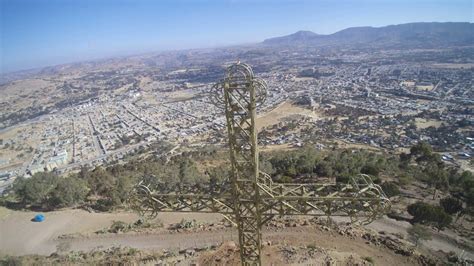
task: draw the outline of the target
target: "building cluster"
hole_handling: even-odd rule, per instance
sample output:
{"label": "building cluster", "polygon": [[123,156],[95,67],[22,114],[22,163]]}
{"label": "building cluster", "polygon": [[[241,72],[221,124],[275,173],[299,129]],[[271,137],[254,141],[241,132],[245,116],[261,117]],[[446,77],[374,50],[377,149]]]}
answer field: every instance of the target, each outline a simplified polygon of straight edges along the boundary
{"label": "building cluster", "polygon": [[[259,107],[259,114],[269,112],[284,102],[290,101],[314,112],[314,117],[300,116],[280,121],[263,129],[260,139],[261,145],[282,145],[301,146],[310,141],[324,147],[322,140],[334,140],[389,149],[405,148],[423,139],[446,151],[444,159],[469,158],[473,153],[474,96],[472,68],[458,68],[416,63],[413,53],[401,51],[370,53],[364,51],[336,50],[329,48],[318,50],[290,50],[266,51],[245,61],[253,66],[256,75],[266,80],[269,89],[265,103]],[[231,63],[236,56],[233,52],[216,50],[222,57],[189,53],[184,63],[170,55],[166,59],[169,65],[148,61],[141,67],[126,68],[112,71],[95,71],[75,79],[67,89],[74,91],[84,87],[93,92],[91,97],[74,103],[65,104],[56,110],[20,125],[23,129],[12,137],[2,139],[3,151],[17,151],[15,157],[0,156],[0,179],[5,180],[12,176],[27,176],[42,171],[67,171],[76,170],[83,166],[95,166],[110,161],[122,159],[125,155],[158,142],[167,142],[180,146],[186,146],[226,143],[224,108],[211,104],[210,97],[211,86],[223,76],[225,65]],[[416,124],[421,118],[426,124]],[[223,63],[221,58],[230,58]]]}

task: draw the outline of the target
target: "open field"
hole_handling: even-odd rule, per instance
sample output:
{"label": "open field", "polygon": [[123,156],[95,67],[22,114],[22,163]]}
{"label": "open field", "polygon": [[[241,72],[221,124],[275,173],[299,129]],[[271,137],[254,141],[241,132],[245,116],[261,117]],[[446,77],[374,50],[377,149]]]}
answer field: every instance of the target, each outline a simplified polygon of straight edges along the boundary
{"label": "open field", "polygon": [[416,124],[417,128],[422,129],[430,127],[434,127],[437,128],[441,126],[442,122],[437,120],[430,119],[430,120],[419,118],[415,118],[415,126]]}
{"label": "open field", "polygon": [[29,148],[36,148],[40,141],[39,138],[33,138],[19,137],[25,135],[35,130],[40,131],[42,130],[42,126],[38,126],[38,124],[29,124],[27,125],[17,126],[13,127],[0,131],[0,139],[4,142],[0,147],[0,159],[8,161],[5,165],[0,165],[0,169],[7,169],[14,168],[20,165],[25,161],[31,160],[32,154]]}
{"label": "open field", "polygon": [[269,112],[268,112],[257,117],[256,125],[258,130],[262,129],[261,128],[276,124],[282,121],[286,118],[290,118],[291,116],[298,115],[309,117],[316,119],[320,117],[319,115],[312,111],[301,107],[294,104],[290,101],[285,101]]}

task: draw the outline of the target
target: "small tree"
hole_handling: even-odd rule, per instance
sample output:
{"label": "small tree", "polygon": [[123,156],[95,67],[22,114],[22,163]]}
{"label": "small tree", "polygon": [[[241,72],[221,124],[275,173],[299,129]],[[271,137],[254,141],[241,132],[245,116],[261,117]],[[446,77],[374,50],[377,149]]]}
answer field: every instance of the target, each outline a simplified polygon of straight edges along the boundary
{"label": "small tree", "polygon": [[447,213],[451,215],[457,214],[463,210],[462,202],[459,200],[453,197],[448,197],[440,200],[440,205],[444,210]]}
{"label": "small tree", "polygon": [[15,181],[12,189],[16,196],[21,202],[22,204],[27,205],[42,207],[48,200],[50,196],[50,192],[55,188],[58,182],[59,178],[58,176],[50,172],[43,172],[34,174],[31,178],[26,179],[24,178],[20,178]]}
{"label": "small tree", "polygon": [[408,229],[408,234],[415,239],[415,246],[418,246],[419,240],[431,240],[431,237],[432,235],[428,228],[427,228],[422,225],[418,224],[414,224],[411,228]]}
{"label": "small tree", "polygon": [[81,203],[86,197],[88,193],[88,189],[86,181],[76,178],[69,177],[67,178],[60,178],[56,186],[50,193],[48,200],[48,205],[53,208],[60,207],[64,207],[73,206],[74,204]]}
{"label": "small tree", "polygon": [[437,211],[434,221],[435,222],[435,226],[438,230],[439,231],[443,230],[445,227],[449,226],[452,222],[452,216],[451,216],[443,211],[440,207]]}
{"label": "small tree", "polygon": [[86,175],[89,188],[91,189],[91,194],[96,195],[104,196],[109,194],[114,188],[115,184],[115,177],[113,176],[109,173],[102,167],[96,167],[96,168],[87,175]]}
{"label": "small tree", "polygon": [[433,193],[433,199],[435,199],[437,191],[440,189],[442,190],[446,190],[449,186],[448,178],[448,174],[446,170],[444,169],[442,164],[432,163],[430,163],[425,167],[424,172],[427,177],[427,181],[428,185],[434,188]]}
{"label": "small tree", "polygon": [[418,202],[408,206],[407,210],[409,214],[413,216],[413,223],[433,224],[439,231],[443,229],[447,226],[452,222],[452,217],[448,214],[439,206],[435,206],[422,202]]}
{"label": "small tree", "polygon": [[420,158],[424,158],[422,159],[429,157],[432,153],[433,151],[431,145],[426,142],[422,141],[411,147],[410,152],[410,156],[414,156]]}
{"label": "small tree", "polygon": [[399,187],[393,182],[383,182],[381,186],[382,189],[386,194],[389,198],[392,197],[399,195],[400,193]]}
{"label": "small tree", "polygon": [[38,173],[27,179],[17,179],[13,185],[13,191],[16,197],[20,200],[23,205],[27,206],[47,208],[66,207],[82,202],[85,198],[88,192],[87,184],[84,180],[73,177],[64,178],[56,175],[50,172],[45,172],[43,173]]}
{"label": "small tree", "polygon": [[380,172],[380,169],[375,165],[369,164],[367,164],[363,166],[360,171],[361,173],[373,176],[378,176]]}

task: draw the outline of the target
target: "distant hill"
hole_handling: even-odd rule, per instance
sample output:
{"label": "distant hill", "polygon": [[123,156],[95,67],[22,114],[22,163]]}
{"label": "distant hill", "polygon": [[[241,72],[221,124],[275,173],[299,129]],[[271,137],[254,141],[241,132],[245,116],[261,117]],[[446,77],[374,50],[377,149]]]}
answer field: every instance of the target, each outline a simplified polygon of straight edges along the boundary
{"label": "distant hill", "polygon": [[376,46],[399,47],[420,47],[427,48],[432,47],[455,46],[474,45],[474,23],[462,22],[455,22],[437,23],[439,22],[425,23],[412,23],[379,27],[354,27],[345,29],[329,35],[321,35],[308,31],[300,31],[290,35],[267,39],[262,43],[265,45],[303,45],[315,46],[336,45],[363,45]]}
{"label": "distant hill", "polygon": [[264,43],[275,44],[288,44],[290,45],[296,42],[297,43],[303,43],[310,42],[314,40],[323,35],[320,35],[310,31],[298,31],[298,32],[288,35],[280,37],[271,38],[271,39],[264,40]]}

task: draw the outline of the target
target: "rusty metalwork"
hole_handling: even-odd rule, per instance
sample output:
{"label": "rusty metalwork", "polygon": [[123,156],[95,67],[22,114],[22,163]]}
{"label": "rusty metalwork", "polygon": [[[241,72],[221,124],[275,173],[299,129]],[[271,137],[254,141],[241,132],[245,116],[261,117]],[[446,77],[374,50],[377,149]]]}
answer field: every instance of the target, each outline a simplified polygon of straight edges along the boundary
{"label": "rusty metalwork", "polygon": [[266,81],[255,77],[250,66],[239,62],[227,68],[225,78],[212,87],[211,102],[225,109],[228,135],[229,152],[232,169],[230,178],[223,183],[212,186],[182,186],[170,187],[156,184],[152,186],[142,181],[134,189],[130,199],[131,206],[143,215],[154,216],[160,212],[213,212],[221,214],[238,228],[241,260],[243,265],[261,265],[261,254],[262,240],[261,231],[262,225],[276,216],[291,215],[330,216],[348,216],[353,221],[369,223],[388,211],[391,203],[380,187],[372,182],[369,176],[361,174],[351,178],[347,184],[321,183],[309,184],[283,183],[274,183],[269,175],[258,170],[259,166],[256,121],[256,107],[265,101],[267,90]]}

